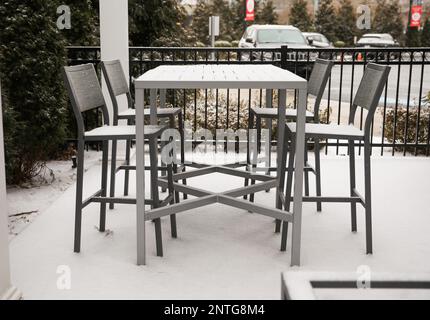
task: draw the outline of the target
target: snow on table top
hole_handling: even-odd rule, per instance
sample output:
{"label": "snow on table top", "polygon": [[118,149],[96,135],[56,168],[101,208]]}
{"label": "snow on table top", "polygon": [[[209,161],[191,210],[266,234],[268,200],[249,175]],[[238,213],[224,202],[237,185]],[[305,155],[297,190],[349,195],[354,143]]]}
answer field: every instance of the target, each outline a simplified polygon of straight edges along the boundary
{"label": "snow on table top", "polygon": [[147,72],[135,80],[135,88],[193,89],[216,88],[259,89],[306,89],[307,81],[291,72],[272,65],[257,65],[168,65],[160,66]]}

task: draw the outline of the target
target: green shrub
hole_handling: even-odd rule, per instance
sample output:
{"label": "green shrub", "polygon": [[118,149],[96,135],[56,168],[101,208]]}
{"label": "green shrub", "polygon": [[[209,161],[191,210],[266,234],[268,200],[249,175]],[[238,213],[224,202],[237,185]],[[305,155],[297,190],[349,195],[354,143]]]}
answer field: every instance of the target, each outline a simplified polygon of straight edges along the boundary
{"label": "green shrub", "polygon": [[337,41],[333,43],[334,47],[340,48],[341,47],[345,47],[345,42],[341,41]]}
{"label": "green shrub", "polygon": [[0,76],[2,80],[5,132],[5,150],[7,183],[12,184],[19,184],[34,177],[43,166],[44,161],[55,155],[59,146],[64,140],[64,116],[66,103],[61,72],[61,68],[66,64],[65,57],[65,43],[62,36],[56,26],[56,7],[52,1],[39,0],[25,1],[11,1],[5,0],[0,5]]}

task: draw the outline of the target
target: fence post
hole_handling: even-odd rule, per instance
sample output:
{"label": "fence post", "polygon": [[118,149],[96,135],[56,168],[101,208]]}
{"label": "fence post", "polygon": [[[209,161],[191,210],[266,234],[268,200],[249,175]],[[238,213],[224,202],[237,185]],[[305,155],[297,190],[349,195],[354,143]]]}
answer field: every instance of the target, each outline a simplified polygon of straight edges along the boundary
{"label": "fence post", "polygon": [[283,69],[287,69],[287,61],[288,47],[287,45],[283,45],[282,47],[281,45],[281,68]]}

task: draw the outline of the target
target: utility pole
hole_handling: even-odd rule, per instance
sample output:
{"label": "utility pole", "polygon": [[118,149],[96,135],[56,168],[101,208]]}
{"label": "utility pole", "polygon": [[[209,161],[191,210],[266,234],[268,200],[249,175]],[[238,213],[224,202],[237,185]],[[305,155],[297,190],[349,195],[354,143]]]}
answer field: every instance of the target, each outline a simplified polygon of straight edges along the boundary
{"label": "utility pole", "polygon": [[314,4],[314,14],[316,14],[318,10],[319,4],[319,0],[313,0]]}

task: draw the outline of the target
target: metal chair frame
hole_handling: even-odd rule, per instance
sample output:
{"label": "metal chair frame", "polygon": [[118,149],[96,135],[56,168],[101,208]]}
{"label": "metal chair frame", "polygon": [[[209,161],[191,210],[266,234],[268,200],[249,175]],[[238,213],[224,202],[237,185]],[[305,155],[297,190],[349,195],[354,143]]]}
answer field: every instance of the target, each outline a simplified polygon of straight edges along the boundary
{"label": "metal chair frame", "polygon": [[[93,64],[85,64],[74,66],[64,67],[63,74],[77,124],[78,133],[77,160],[77,172],[74,240],[74,252],[81,252],[81,236],[82,210],[91,203],[100,203],[100,212],[99,231],[104,233],[106,226],[106,205],[111,203],[136,204],[136,199],[130,198],[123,198],[107,197],[108,157],[108,147],[109,141],[128,140],[135,139],[135,129],[129,125],[122,128],[124,132],[118,133],[120,126],[109,126],[109,114]],[[175,196],[173,188],[173,172],[172,165],[168,165],[165,169],[168,174],[168,183],[169,195],[163,200],[159,201],[158,182],[158,152],[157,141],[165,128],[161,126],[146,126],[145,138],[149,140],[151,161],[149,168],[151,172],[151,199],[145,199],[145,204],[151,205],[152,209],[175,203]],[[84,157],[84,147],[86,141],[102,141],[102,165],[101,188],[88,198],[83,199]],[[98,108],[102,110],[104,126],[86,132],[82,116],[83,112]],[[155,227],[157,255],[162,256],[161,220],[155,219]],[[176,221],[175,216],[171,216],[171,227],[172,237],[177,237]],[[98,129],[112,131],[111,133],[90,134]]]}
{"label": "metal chair frame", "polygon": [[[351,204],[351,228],[352,232],[357,232],[356,204],[359,203],[365,208],[366,242],[366,253],[371,255],[373,251],[372,244],[372,217],[371,194],[371,131],[374,115],[384,88],[386,84],[390,70],[389,66],[368,63],[353,102],[350,111],[348,126],[321,124],[307,124],[306,133],[306,138],[321,139],[343,139],[348,140],[349,166],[350,176],[350,197],[344,197],[337,196],[333,197],[328,197],[318,196],[314,197],[306,196],[302,197],[304,202],[338,202]],[[287,123],[285,133],[287,142],[290,137],[291,145],[289,152],[288,167],[288,175],[286,181],[286,190],[282,200],[287,212],[290,208],[293,174],[294,169],[295,137],[295,123]],[[354,140],[364,141],[364,167],[365,193],[363,197],[356,189],[355,158],[355,147]],[[354,127],[355,117],[358,107],[364,108],[368,110],[363,131]],[[281,250],[285,250],[286,246],[288,229],[288,222],[282,222],[282,241]],[[286,148],[284,148],[282,160],[283,161],[281,178],[285,176]],[[326,129],[338,128],[342,131],[342,127],[346,129],[344,133],[330,133]],[[354,131],[347,129],[357,129]]]}
{"label": "metal chair frame", "polygon": [[[306,117],[307,122],[319,123],[319,110],[321,101],[334,63],[330,60],[316,59],[308,84],[308,94],[315,96],[315,100],[313,108],[313,113],[309,113]],[[272,120],[277,118],[276,112],[273,112],[272,104],[273,98],[273,92],[270,90],[266,90],[266,108],[254,107],[250,109],[250,129],[257,128],[258,153],[260,152],[261,140],[261,123],[263,118],[268,121],[267,125],[269,129],[269,136],[271,140]],[[316,189],[317,196],[321,195],[320,157],[320,148],[319,141],[314,141],[315,167],[311,166],[308,161],[308,151],[306,147],[305,154],[304,183],[305,187],[305,195],[309,197],[309,172],[315,173]],[[266,159],[266,168],[264,168],[268,174],[278,169],[271,166],[271,152],[269,152],[269,159]],[[294,112],[290,114],[286,114],[286,119],[290,121],[296,119]],[[280,223],[276,222],[275,232],[280,232]],[[322,207],[321,202],[317,202],[317,211],[321,211]],[[250,194],[250,201],[254,202],[254,194]],[[282,206],[278,199],[277,204],[277,208],[281,208]],[[245,185],[248,185],[249,181],[245,181]],[[256,182],[251,180],[251,185]]]}
{"label": "metal chair frame", "polygon": [[[122,95],[126,95],[128,106],[128,110],[134,110],[134,103],[120,60],[114,60],[110,61],[101,61],[101,67],[112,103],[113,109],[113,125],[118,125],[119,120],[127,120],[127,125],[133,125],[135,122],[135,113],[131,112],[120,114],[117,97]],[[129,192],[129,174],[130,170],[136,170],[136,166],[131,166],[130,161],[132,144],[132,140],[126,140],[126,149],[125,162],[117,167],[116,165],[117,157],[117,141],[112,141],[111,168],[110,191],[110,197],[115,197],[116,175],[119,171],[124,170],[124,196],[127,196]],[[169,119],[169,128],[175,128],[175,117],[177,117],[178,123],[178,128],[181,138],[181,163],[183,164],[185,160],[184,143],[184,135],[182,111],[180,108],[166,108],[157,108],[157,116],[163,119]],[[175,162],[173,166],[174,173],[185,170],[185,167],[181,165],[179,169]],[[159,167],[163,176],[166,174],[166,165]],[[163,93],[160,105],[165,106],[165,92]],[[114,203],[110,203],[109,209],[114,209]],[[150,116],[148,107],[148,113],[144,115],[149,119]],[[163,187],[163,191],[167,190]],[[186,195],[183,196],[186,200]]]}

